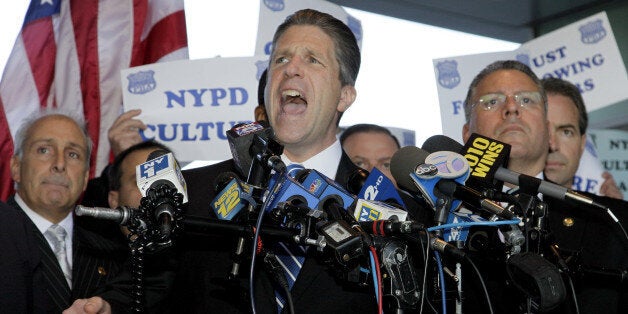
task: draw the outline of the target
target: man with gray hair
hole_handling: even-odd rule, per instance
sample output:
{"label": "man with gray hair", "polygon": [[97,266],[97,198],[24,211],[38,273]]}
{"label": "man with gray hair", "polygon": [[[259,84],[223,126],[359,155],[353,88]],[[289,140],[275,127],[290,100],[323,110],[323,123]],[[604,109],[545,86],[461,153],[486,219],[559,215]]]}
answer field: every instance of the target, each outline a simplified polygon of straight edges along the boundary
{"label": "man with gray hair", "polygon": [[[14,257],[29,266],[18,269],[3,269],[3,272],[11,272],[16,280],[20,275],[26,284],[20,294],[28,299],[12,300],[13,304],[21,304],[35,312],[54,312],[59,313],[68,307],[74,299],[90,296],[98,291],[110,277],[118,273],[125,258],[125,246],[114,235],[110,238],[83,227],[90,222],[73,217],[73,208],[87,185],[92,144],[85,127],[85,123],[71,114],[53,110],[43,110],[23,123],[16,135],[14,153],[10,161],[11,175],[16,187],[16,193],[6,202],[12,206],[13,215],[21,218],[15,223],[23,223],[27,242],[32,244],[28,251]],[[15,237],[15,241],[24,241],[17,232],[6,237]],[[12,293],[1,293],[0,298],[12,298]]]}
{"label": "man with gray hair", "polygon": [[[613,278],[612,273],[625,273],[628,265],[627,240],[621,230],[602,210],[584,205],[577,205],[543,196],[542,201],[547,204],[547,213],[539,233],[542,237],[536,254],[560,266],[563,274],[572,276],[575,285],[564,284],[567,288],[563,302],[553,310],[563,313],[579,312],[584,313],[602,312],[607,313],[617,313],[626,308],[625,297],[627,290],[622,283],[623,278],[620,274]],[[471,83],[465,102],[466,123],[463,128],[463,138],[466,142],[473,132],[512,145],[507,169],[542,179],[550,147],[550,125],[548,121],[548,102],[546,92],[541,80],[523,63],[512,60],[495,61],[482,70]],[[535,310],[530,303],[525,303],[526,292],[508,288],[521,285],[505,274],[509,257],[501,260],[495,258],[481,267],[483,273],[493,285],[490,293],[497,312],[514,312]],[[627,222],[624,202],[605,197],[591,196],[595,202],[614,209],[621,222]],[[479,252],[480,257],[490,260],[489,251]],[[606,277],[595,273],[599,270],[604,270]],[[536,292],[541,300],[547,296]],[[551,246],[557,248],[552,254]]]}

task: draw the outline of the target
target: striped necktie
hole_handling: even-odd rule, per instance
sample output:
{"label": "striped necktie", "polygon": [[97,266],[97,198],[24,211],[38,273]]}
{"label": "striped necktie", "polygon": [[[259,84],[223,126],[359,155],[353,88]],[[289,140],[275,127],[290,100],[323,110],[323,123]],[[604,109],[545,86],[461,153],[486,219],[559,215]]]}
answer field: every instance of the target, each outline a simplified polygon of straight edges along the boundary
{"label": "striped necktie", "polygon": [[[279,242],[275,247],[275,253],[278,261],[284,271],[288,284],[289,289],[291,290],[296,280],[305,260],[306,247],[291,243]],[[287,166],[286,173],[293,178],[299,171],[305,168],[299,164],[292,164]],[[282,291],[276,290],[275,293],[276,299],[278,306],[278,312],[281,312],[286,301]]]}
{"label": "striped necktie", "polygon": [[71,271],[67,255],[65,237],[66,239],[67,232],[63,227],[56,224],[52,224],[46,231],[43,235],[51,242],[53,251],[57,259],[67,281],[69,286],[72,287],[72,271]]}

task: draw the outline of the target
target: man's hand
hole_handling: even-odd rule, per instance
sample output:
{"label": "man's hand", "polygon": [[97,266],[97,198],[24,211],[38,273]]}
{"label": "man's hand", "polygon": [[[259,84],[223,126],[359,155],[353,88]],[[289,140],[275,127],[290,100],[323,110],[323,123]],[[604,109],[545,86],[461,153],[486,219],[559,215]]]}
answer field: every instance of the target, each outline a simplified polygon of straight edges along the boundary
{"label": "man's hand", "polygon": [[139,119],[133,119],[141,113],[141,109],[134,109],[126,112],[119,116],[114,122],[108,131],[108,137],[113,154],[116,156],[124,150],[135,144],[142,142],[142,139],[139,133],[139,129],[144,130],[148,127]]}
{"label": "man's hand", "polygon": [[70,308],[63,311],[63,314],[108,314],[112,313],[110,304],[106,301],[99,297],[93,297],[88,299],[78,299],[74,301]]}
{"label": "man's hand", "polygon": [[604,179],[604,181],[600,187],[600,191],[599,191],[601,195],[613,198],[619,199],[623,199],[623,195],[621,191],[618,187],[614,180],[613,176],[608,172],[604,171],[602,175]]}

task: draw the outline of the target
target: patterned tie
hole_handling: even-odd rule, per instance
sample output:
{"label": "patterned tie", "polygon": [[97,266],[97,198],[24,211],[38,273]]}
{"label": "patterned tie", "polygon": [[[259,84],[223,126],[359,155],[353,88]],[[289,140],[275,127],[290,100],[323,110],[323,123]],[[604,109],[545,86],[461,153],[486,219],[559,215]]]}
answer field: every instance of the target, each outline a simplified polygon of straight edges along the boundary
{"label": "patterned tie", "polygon": [[47,230],[44,234],[45,236],[52,244],[53,251],[57,259],[67,281],[69,286],[72,287],[71,281],[72,279],[72,273],[70,268],[65,245],[66,230],[61,226],[53,224]]}
{"label": "patterned tie", "polygon": [[[279,242],[275,247],[275,253],[278,260],[284,271],[288,284],[289,289],[291,290],[296,280],[305,260],[306,247],[290,243]],[[287,166],[286,173],[293,178],[299,171],[305,168],[299,164],[292,164]],[[282,293],[277,289],[275,292],[278,307],[279,314],[282,310],[286,301]]]}

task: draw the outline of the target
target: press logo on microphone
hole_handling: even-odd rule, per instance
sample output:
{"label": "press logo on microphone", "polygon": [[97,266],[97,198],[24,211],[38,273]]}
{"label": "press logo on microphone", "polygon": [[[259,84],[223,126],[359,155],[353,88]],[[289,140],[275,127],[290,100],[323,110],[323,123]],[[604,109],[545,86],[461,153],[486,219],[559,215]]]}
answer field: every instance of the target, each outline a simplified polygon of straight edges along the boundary
{"label": "press logo on microphone", "polygon": [[361,221],[373,221],[381,219],[382,213],[372,206],[368,206],[367,204],[364,204],[358,208],[360,208],[360,216],[358,220]]}
{"label": "press logo on microphone", "polygon": [[140,163],[140,168],[141,178],[148,179],[157,175],[163,170],[169,169],[169,164],[168,160],[167,155],[164,155],[159,157],[141,164]]}
{"label": "press logo on microphone", "polygon": [[311,182],[311,183],[308,190],[309,190],[310,193],[314,194],[318,194],[318,189],[322,187],[323,183],[321,179],[317,178]]}
{"label": "press logo on microphone", "polygon": [[218,196],[212,207],[213,207],[215,212],[219,219],[224,220],[230,220],[241,210],[244,205],[241,203],[240,194],[240,189],[236,179],[234,177],[229,183],[229,184]]}
{"label": "press logo on microphone", "polygon": [[232,129],[238,136],[241,136],[255,132],[264,128],[260,123],[256,122],[252,122],[252,123],[245,124],[240,126],[237,126]]}
{"label": "press logo on microphone", "polygon": [[370,185],[365,189],[364,198],[368,200],[375,200],[379,192],[378,186],[382,183],[383,179],[383,175],[379,175],[376,181],[375,185]]}
{"label": "press logo on microphone", "polygon": [[358,199],[355,208],[354,217],[358,221],[366,221],[385,220],[394,217],[401,221],[405,221],[407,217],[407,212],[403,210],[390,205],[383,202],[372,200]]}
{"label": "press logo on microphone", "polygon": [[503,143],[485,138],[481,137],[474,133],[465,146],[464,154],[471,168],[471,176],[483,178],[492,178],[498,167],[502,165],[509,154],[509,150]]}
{"label": "press logo on microphone", "polygon": [[145,197],[148,190],[154,183],[160,180],[164,180],[170,183],[177,191],[183,195],[183,203],[187,203],[188,199],[187,192],[187,186],[177,162],[172,153],[169,153],[147,161],[141,164],[136,166],[136,184],[142,196]]}

